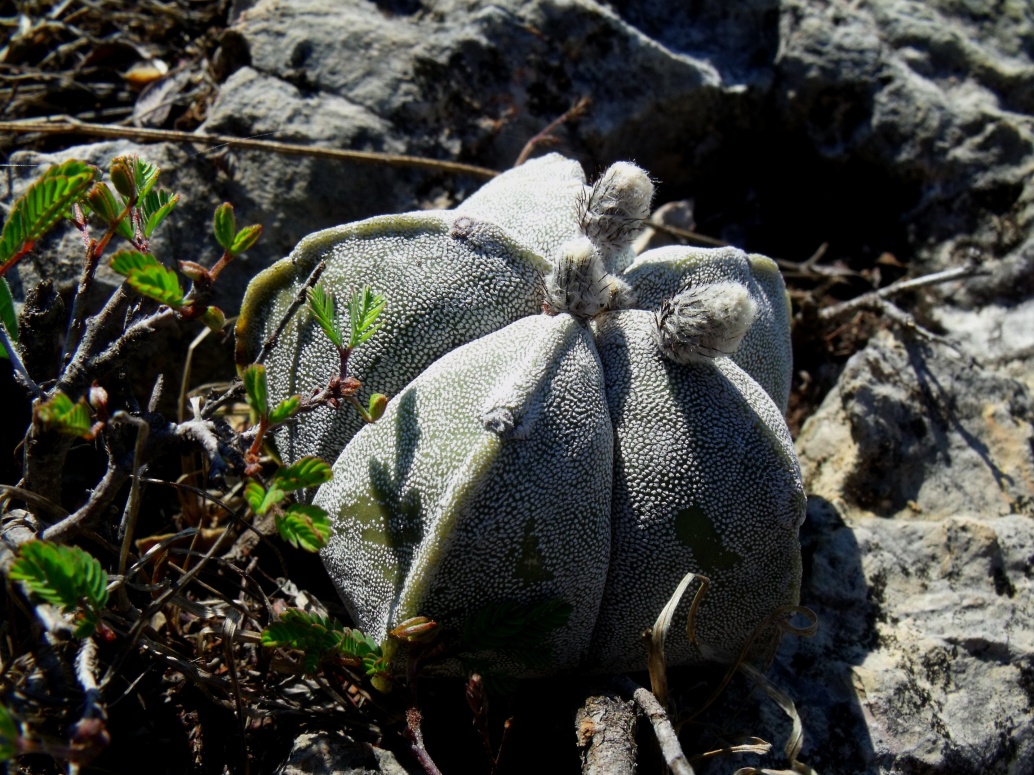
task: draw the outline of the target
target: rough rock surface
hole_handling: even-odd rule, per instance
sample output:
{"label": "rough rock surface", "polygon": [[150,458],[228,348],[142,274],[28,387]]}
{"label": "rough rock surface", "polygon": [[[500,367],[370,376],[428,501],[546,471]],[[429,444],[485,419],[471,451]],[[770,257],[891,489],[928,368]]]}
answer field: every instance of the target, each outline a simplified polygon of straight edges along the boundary
{"label": "rough rock surface", "polygon": [[802,759],[824,772],[1027,772],[1034,766],[1034,692],[1034,605],[1031,600],[1034,529],[1031,494],[1034,489],[1034,402],[1024,385],[974,367],[949,349],[881,335],[850,360],[837,387],[803,429],[797,443],[810,496],[808,518],[804,531],[805,583],[801,601],[817,612],[822,626],[814,640],[789,641],[776,664],[777,680],[796,696],[808,739]]}
{"label": "rough rock surface", "polygon": [[392,753],[364,742],[357,742],[341,732],[304,733],[296,739],[286,762],[278,771],[276,775],[408,775],[422,770],[403,767]]}
{"label": "rough rock surface", "polygon": [[[407,152],[507,168],[526,141],[584,95],[594,100],[589,114],[558,129],[560,140],[593,172],[618,159],[634,159],[662,181],[662,198],[697,197],[697,219],[711,233],[765,254],[804,258],[826,239],[834,253],[865,261],[889,249],[942,266],[975,254],[997,263],[998,271],[961,294],[971,303],[1003,292],[1020,299],[1032,291],[1034,193],[1029,172],[1034,156],[1034,10],[1027,2],[755,0],[730,4],[716,2],[508,0],[494,3],[397,1],[263,0],[238,4],[239,20],[223,39],[223,70],[230,73],[201,131],[341,148]],[[197,202],[234,200],[242,219],[264,223],[267,236],[251,254],[256,266],[269,264],[311,231],[373,215],[412,209],[414,203],[450,207],[482,182],[423,171],[358,165],[229,148],[195,147],[173,168],[197,171],[181,184]],[[192,218],[188,230],[204,233],[207,222]],[[15,166],[12,176],[28,177],[32,170]]]}

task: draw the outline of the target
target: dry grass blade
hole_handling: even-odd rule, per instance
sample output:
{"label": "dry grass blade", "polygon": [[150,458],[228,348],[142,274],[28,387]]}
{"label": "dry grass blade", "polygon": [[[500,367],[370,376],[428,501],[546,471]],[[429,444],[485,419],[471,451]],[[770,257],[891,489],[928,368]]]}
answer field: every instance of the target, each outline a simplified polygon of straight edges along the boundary
{"label": "dry grass blade", "polygon": [[[721,682],[704,704],[679,723],[688,722],[702,713],[720,696],[739,667],[746,663],[759,637],[774,626],[779,634],[790,634],[802,637],[812,637],[818,629],[818,618],[814,612],[804,606],[783,606],[775,609],[756,627],[742,648],[736,660],[731,664]],[[790,623],[790,618],[797,615],[803,616],[809,619],[809,625],[805,627],[798,627]],[[774,638],[770,650],[778,643],[778,638]]]}
{"label": "dry grass blade", "polygon": [[750,742],[731,745],[710,751],[691,757],[691,762],[695,763],[720,756],[735,754],[753,754],[764,755],[770,753],[772,749],[772,745],[766,741],[756,737],[747,738]]}
{"label": "dry grass blade", "polygon": [[792,721],[792,730],[785,746],[785,752],[791,764],[792,770],[777,770],[748,767],[736,771],[735,775],[819,775],[816,771],[797,759],[803,745],[803,726],[793,700],[769,681],[764,674],[748,664],[742,664],[739,669],[767,694],[783,711]]}
{"label": "dry grass blade", "polygon": [[700,601],[710,582],[706,577],[690,572],[683,577],[672,596],[662,610],[652,628],[647,642],[648,652],[648,667],[653,693],[664,708],[668,708],[668,694],[666,670],[665,649],[666,637],[676,610],[690,584],[697,579],[701,580],[701,585],[693,599],[687,622],[687,632],[691,643],[695,641],[693,619]]}

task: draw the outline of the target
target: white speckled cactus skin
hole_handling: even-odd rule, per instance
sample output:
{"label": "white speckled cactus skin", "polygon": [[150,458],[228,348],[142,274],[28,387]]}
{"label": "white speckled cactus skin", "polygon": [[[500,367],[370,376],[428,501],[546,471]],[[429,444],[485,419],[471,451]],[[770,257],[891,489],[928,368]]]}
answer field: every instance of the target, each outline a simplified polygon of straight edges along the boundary
{"label": "white speckled cactus skin", "polygon": [[[335,478],[318,492],[315,504],[342,516],[324,555],[327,567],[356,619],[381,636],[395,623],[431,610],[442,628],[457,631],[473,607],[500,600],[529,603],[560,596],[574,607],[566,626],[552,634],[556,669],[574,669],[588,648],[602,594],[610,552],[610,503],[613,442],[603,389],[602,369],[588,329],[567,315],[527,317],[452,352],[436,362],[394,399],[379,422],[362,430],[334,464]],[[489,659],[509,672],[520,671],[503,655],[469,654],[474,659]]]}
{"label": "white speckled cactus skin", "polygon": [[[569,669],[628,670],[646,666],[642,637],[687,571],[707,575],[712,584],[696,616],[697,643],[690,645],[684,627],[688,599],[668,640],[669,663],[733,659],[756,626],[775,608],[797,602],[800,579],[799,531],[805,500],[794,450],[783,418],[790,381],[789,314],[782,278],[771,260],[732,249],[663,248],[632,259],[628,247],[648,208],[652,184],[633,164],[614,165],[593,188],[585,185],[578,165],[553,153],[499,176],[455,210],[383,217],[311,235],[290,256],[255,279],[245,300],[238,328],[238,362],[248,364],[314,266],[326,258],[325,284],[342,296],[367,283],[387,298],[382,327],[349,364],[366,389],[393,396],[382,419],[366,427],[351,410],[313,414],[275,439],[286,460],[313,453],[335,461],[333,478],[314,498],[336,521],[323,559],[358,626],[379,639],[408,616],[423,615],[438,620],[448,658],[432,670],[460,676],[473,666],[515,676],[541,675]],[[461,634],[473,613],[495,604],[532,605],[563,600],[571,613],[548,634],[548,660],[531,663],[500,648],[467,649]],[[266,361],[272,401],[321,385],[337,368],[337,354],[303,311],[295,315]]]}
{"label": "white speckled cactus skin", "polygon": [[[649,627],[688,569],[706,576],[712,583],[696,615],[697,648],[689,644],[684,626],[673,627],[665,647],[670,663],[682,663],[707,658],[730,662],[759,621],[759,614],[796,601],[790,590],[797,590],[800,580],[798,529],[804,516],[805,498],[793,445],[779,409],[758,384],[729,358],[680,364],[663,356],[656,345],[654,317],[644,311],[628,310],[604,315],[596,325],[596,341],[604,369],[608,408],[615,435],[615,470],[611,508],[614,549],[589,662],[618,669],[642,669],[642,631]],[[690,602],[687,595],[677,612],[676,621],[685,622]]]}

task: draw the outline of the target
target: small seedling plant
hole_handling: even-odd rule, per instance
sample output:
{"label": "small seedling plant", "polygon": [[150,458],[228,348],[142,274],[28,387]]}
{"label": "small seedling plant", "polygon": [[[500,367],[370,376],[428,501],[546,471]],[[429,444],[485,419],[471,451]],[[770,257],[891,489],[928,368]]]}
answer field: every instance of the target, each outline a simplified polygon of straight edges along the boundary
{"label": "small seedling plant", "polygon": [[[166,693],[160,701],[175,705],[198,765],[246,771],[261,752],[253,731],[300,712],[346,718],[348,724],[373,724],[371,696],[392,691],[380,643],[328,615],[285,576],[283,551],[318,552],[330,538],[331,522],[325,511],[295,497],[331,479],[331,465],[312,456],[281,467],[265,451],[269,433],[322,406],[357,412],[369,423],[379,419],[389,399],[376,392],[360,404],[360,384],[348,371],[349,356],[376,334],[384,297],[364,287],[342,302],[318,283],[307,284],[300,299],[340,354],[340,369],[310,393],[271,403],[263,363],[250,364],[233,384],[190,399],[191,415],[172,422],[159,412],[161,379],[147,401],[114,375],[130,373],[150,335],[179,325],[226,335],[228,317],[210,301],[222,272],[260,239],[261,225],[239,227],[230,203],[214,208],[212,256],[172,261],[155,253],[151,243],[182,197],[159,186],[160,168],[133,155],[113,159],[105,176],[92,165],[73,159],[47,169],[10,208],[0,239],[0,348],[33,411],[21,445],[21,479],[1,485],[0,569],[9,616],[0,626],[0,762],[45,753],[72,773],[118,741],[108,719],[111,699],[140,694],[141,681]],[[20,316],[6,274],[39,247],[45,234],[61,226],[79,231],[83,246],[82,273],[67,306],[49,281],[28,291]],[[198,704],[175,686],[195,685],[204,702],[235,720],[239,746],[229,754],[201,729]],[[85,450],[103,462],[103,473],[78,499],[67,496],[69,452]],[[170,531],[157,530],[151,493],[174,490],[182,509]],[[95,312],[89,308],[101,262],[123,280]],[[435,623],[420,617],[396,628],[391,637],[414,642],[433,634]],[[169,461],[186,461],[178,477],[149,472],[169,471]],[[242,399],[251,414],[245,422],[231,422]],[[281,561],[281,573],[264,570],[270,556]]]}

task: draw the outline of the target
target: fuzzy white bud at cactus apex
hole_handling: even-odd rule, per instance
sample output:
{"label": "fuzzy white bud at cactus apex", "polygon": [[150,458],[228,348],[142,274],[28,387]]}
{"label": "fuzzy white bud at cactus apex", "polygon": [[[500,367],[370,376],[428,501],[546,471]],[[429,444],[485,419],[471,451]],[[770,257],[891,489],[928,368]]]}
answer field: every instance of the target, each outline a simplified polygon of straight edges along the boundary
{"label": "fuzzy white bud at cactus apex", "polygon": [[653,182],[645,171],[630,162],[619,162],[610,166],[591,188],[587,187],[580,213],[580,224],[583,232],[599,249],[607,270],[611,272],[621,272],[633,259],[632,243],[643,229],[650,214],[654,190]]}
{"label": "fuzzy white bud at cactus apex", "polygon": [[544,281],[545,290],[544,297],[546,307],[551,313],[568,312],[578,318],[590,318],[605,310],[629,307],[633,303],[634,297],[630,287],[622,280],[608,272],[598,250],[588,238],[578,238],[562,245],[553,260],[553,268]]}
{"label": "fuzzy white bud at cactus apex", "polygon": [[704,361],[736,352],[757,315],[758,307],[744,286],[735,281],[689,286],[664,303],[656,315],[658,340],[663,353],[676,362],[685,363]]}

